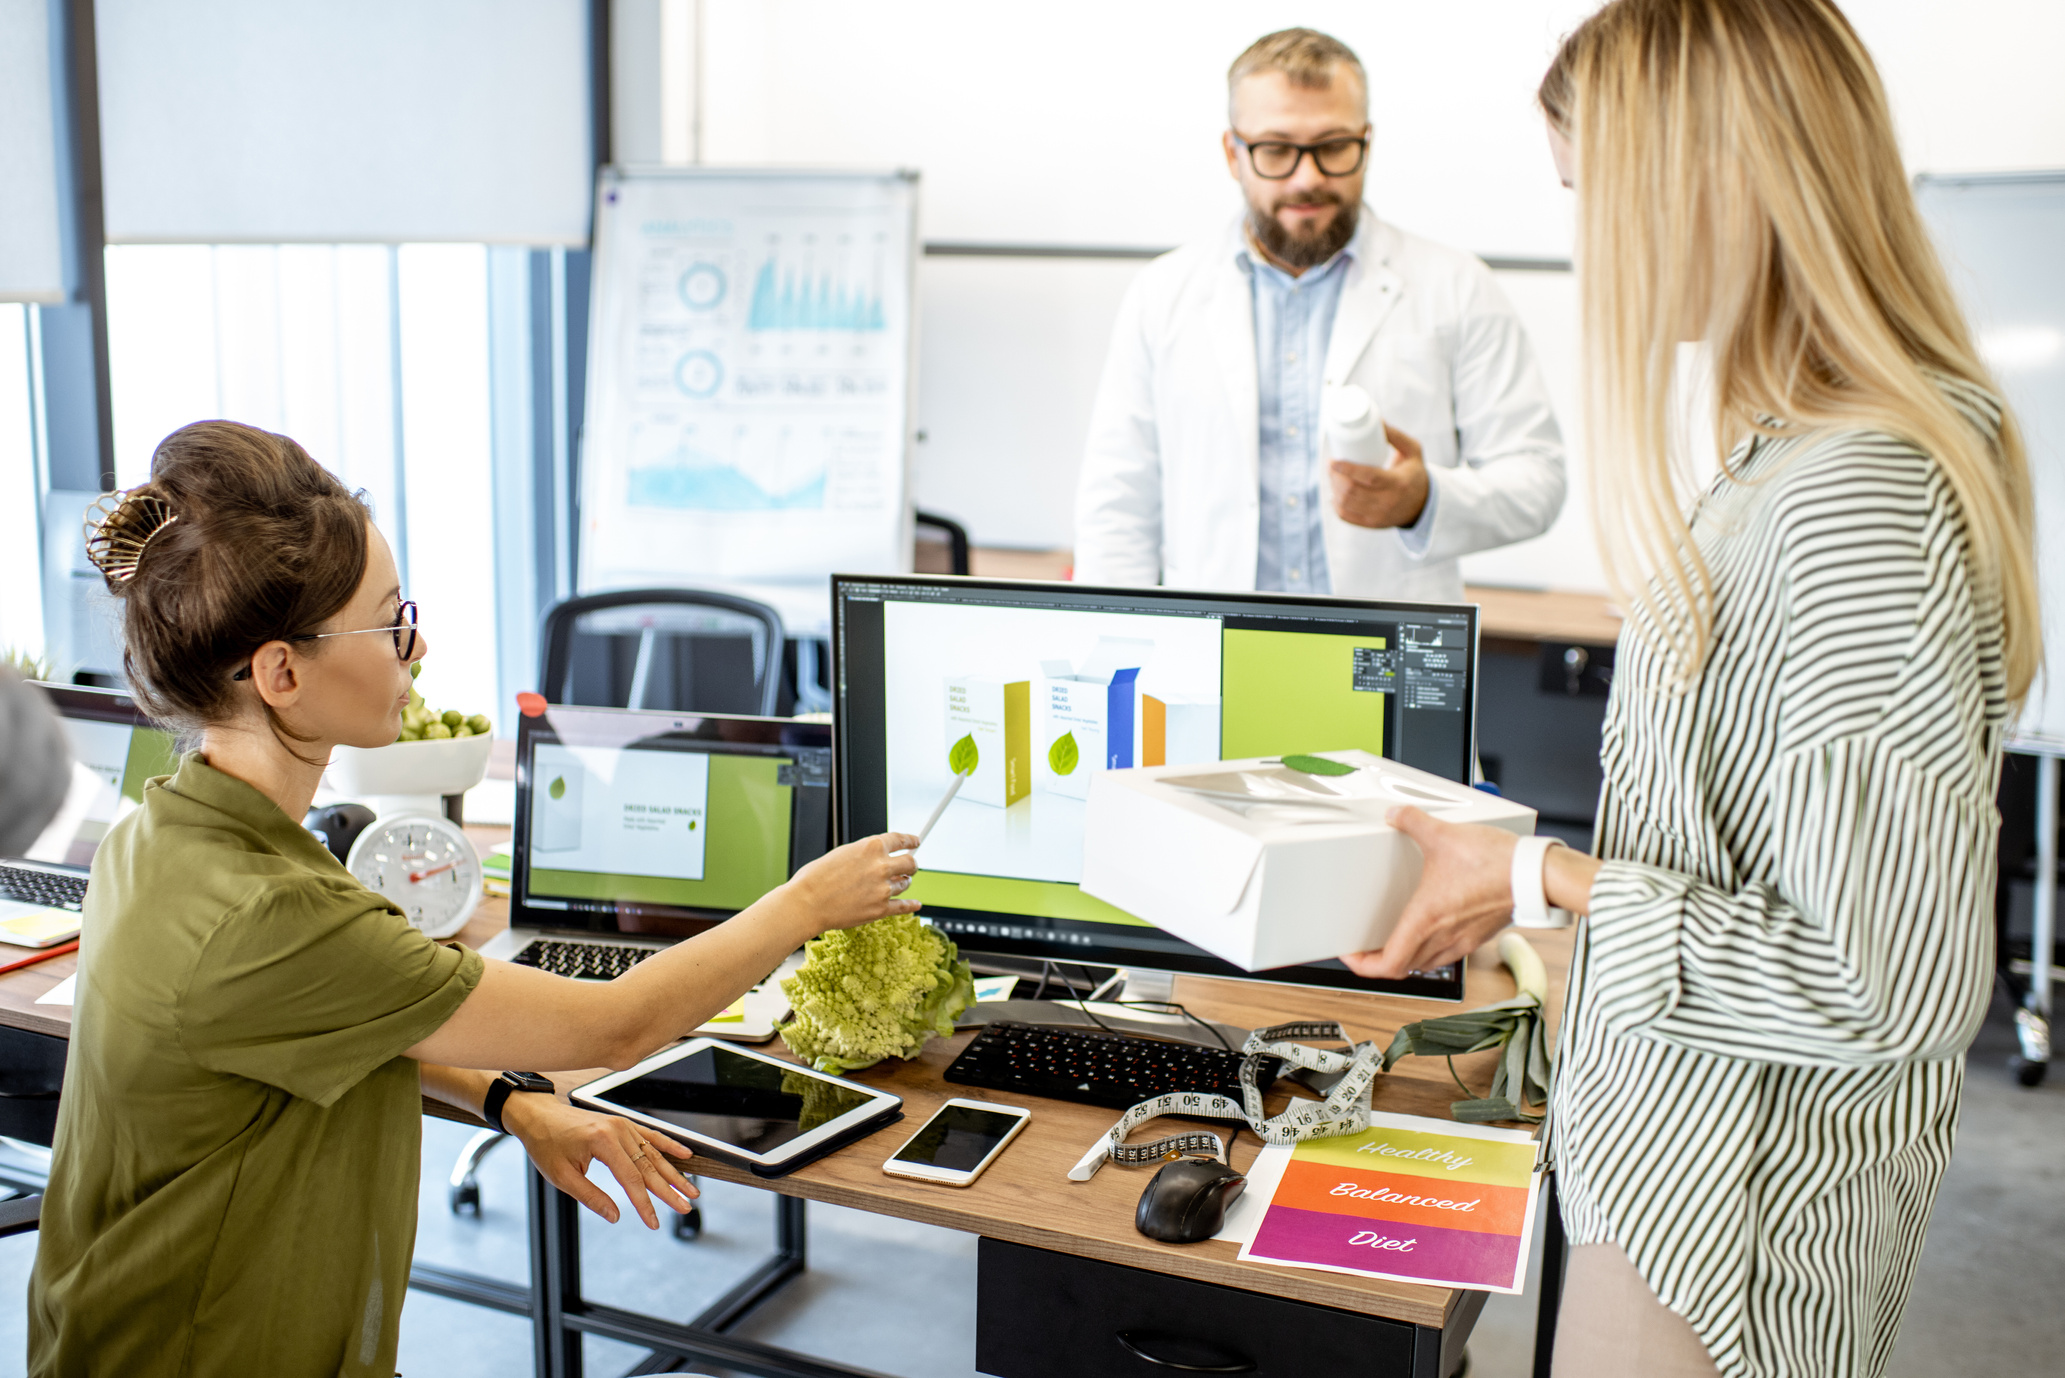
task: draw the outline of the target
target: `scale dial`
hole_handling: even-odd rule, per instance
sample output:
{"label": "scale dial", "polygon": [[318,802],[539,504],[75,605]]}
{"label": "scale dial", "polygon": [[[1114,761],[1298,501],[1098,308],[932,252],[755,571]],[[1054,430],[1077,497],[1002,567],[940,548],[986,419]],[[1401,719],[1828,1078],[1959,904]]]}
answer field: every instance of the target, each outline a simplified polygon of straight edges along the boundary
{"label": "scale dial", "polygon": [[416,928],[435,940],[449,938],[463,928],[483,896],[483,870],[481,860],[461,828],[442,817],[407,815],[378,819],[361,833],[348,854],[347,869],[369,888],[395,904]]}

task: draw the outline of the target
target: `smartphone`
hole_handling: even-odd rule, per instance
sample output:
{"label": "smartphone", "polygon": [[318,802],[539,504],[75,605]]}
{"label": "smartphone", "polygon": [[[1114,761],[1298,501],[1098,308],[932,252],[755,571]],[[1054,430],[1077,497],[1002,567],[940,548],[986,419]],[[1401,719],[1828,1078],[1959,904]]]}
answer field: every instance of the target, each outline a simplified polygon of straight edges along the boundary
{"label": "smartphone", "polygon": [[1030,1117],[1030,1111],[1020,1107],[960,1098],[949,1099],[883,1166],[886,1173],[955,1186],[966,1186],[973,1182],[1022,1129]]}

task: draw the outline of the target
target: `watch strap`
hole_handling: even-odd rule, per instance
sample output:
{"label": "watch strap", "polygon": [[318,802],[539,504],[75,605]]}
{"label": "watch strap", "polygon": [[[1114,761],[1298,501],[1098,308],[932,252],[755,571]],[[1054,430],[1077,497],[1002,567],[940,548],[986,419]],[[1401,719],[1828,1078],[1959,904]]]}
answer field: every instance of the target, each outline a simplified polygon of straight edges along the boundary
{"label": "watch strap", "polygon": [[1512,858],[1510,881],[1513,900],[1513,924],[1525,928],[1558,928],[1568,926],[1572,918],[1567,911],[1551,908],[1547,902],[1544,883],[1544,869],[1549,850],[1565,845],[1559,839],[1544,835],[1534,835],[1518,839]]}
{"label": "watch strap", "polygon": [[485,1096],[482,1111],[482,1119],[497,1132],[506,1134],[510,1132],[503,1123],[502,1112],[510,1095],[519,1091],[532,1093],[551,1094],[553,1089],[550,1080],[534,1073],[514,1072],[505,1071],[493,1080]]}

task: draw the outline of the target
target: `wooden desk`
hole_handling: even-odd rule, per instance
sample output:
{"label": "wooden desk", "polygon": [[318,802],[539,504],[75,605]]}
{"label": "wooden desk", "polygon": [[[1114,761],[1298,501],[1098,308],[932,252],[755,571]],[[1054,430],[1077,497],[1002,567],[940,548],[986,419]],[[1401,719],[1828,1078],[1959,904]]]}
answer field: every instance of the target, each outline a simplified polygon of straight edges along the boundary
{"label": "wooden desk", "polygon": [[[1438,1351],[1442,1331],[1468,1332],[1485,1294],[1239,1262],[1237,1245],[1215,1241],[1177,1247],[1149,1239],[1132,1228],[1133,1207],[1150,1173],[1109,1164],[1086,1184],[1067,1181],[1066,1172],[1116,1117],[1111,1110],[1034,1097],[998,1096],[1033,1109],[1034,1118],[1013,1146],[972,1187],[956,1189],[887,1176],[879,1166],[894,1146],[948,1097],[970,1091],[944,1082],[942,1073],[974,1034],[932,1041],[917,1059],[870,1068],[854,1077],[904,1097],[905,1121],[783,1178],[769,1180],[704,1157],[691,1164],[697,1175],[768,1189],[788,1198],[840,1205],[973,1233],[993,1240],[1420,1327]],[[640,1338],[639,1319],[581,1299],[573,1204],[532,1175],[534,1285],[466,1298],[531,1314],[540,1331],[541,1373],[579,1375],[579,1330]],[[1297,1018],[1338,1019],[1354,1038],[1387,1041],[1402,1024],[1446,1010],[1428,1002],[1179,976],[1174,997],[1198,1014],[1243,1028]],[[0,977],[0,1024],[60,1039],[70,1034],[70,1007],[35,1005],[34,1000],[75,969],[76,957],[67,956]],[[1458,1094],[1442,1060],[1409,1058],[1377,1082],[1376,1109],[1442,1118]],[[1488,947],[1469,961],[1467,1005],[1481,1005],[1513,994],[1511,979]],[[1568,931],[1528,935],[1541,950],[1551,977],[1551,1015],[1560,1011],[1570,954]],[[470,947],[482,944],[506,923],[506,902],[490,899],[460,935]],[[784,1240],[794,1233],[792,1264],[753,1294],[756,1301],[802,1268],[802,1210],[784,1208]],[[756,1347],[714,1334],[703,1359],[752,1361]],[[1474,1087],[1490,1083],[1495,1054],[1457,1058],[1457,1072]],[[1245,1169],[1259,1150],[1251,1134],[1242,1134],[1230,1152],[1235,1166]],[[478,1125],[478,1120],[427,1099],[424,1113]],[[600,1073],[577,1071],[556,1078],[565,1090]],[[803,1375],[837,1370],[807,1365],[761,1370]],[[1414,1378],[1437,1371],[1415,1362]],[[767,1050],[786,1056],[779,1041]]]}

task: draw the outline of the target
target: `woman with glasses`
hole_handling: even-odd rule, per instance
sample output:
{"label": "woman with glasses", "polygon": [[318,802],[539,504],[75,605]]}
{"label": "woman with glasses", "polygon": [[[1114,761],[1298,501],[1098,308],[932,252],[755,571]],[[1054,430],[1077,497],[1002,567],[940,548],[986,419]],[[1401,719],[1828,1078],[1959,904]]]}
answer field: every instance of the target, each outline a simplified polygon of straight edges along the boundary
{"label": "woman with glasses", "polygon": [[[1615,0],[1568,38],[1539,91],[1559,169],[1575,191],[1597,517],[1629,608],[1605,731],[1596,856],[1403,812],[1428,861],[1420,889],[1384,952],[1347,958],[1364,975],[1395,976],[1469,952],[1515,917],[1539,921],[1551,904],[1584,915],[1548,1124],[1572,1247],[1554,1361],[1558,1378],[1874,1378],[1886,1371],[1957,1122],[1964,1059],[1992,990],[1996,790],[2004,735],[2041,655],[2026,458],[1917,213],[1878,73],[1853,29],[1829,0]],[[1722,472],[1693,503],[1680,491],[1671,402],[1677,347],[1691,339],[1709,350]]]}
{"label": "woman with glasses", "polygon": [[[1231,64],[1222,155],[1245,204],[1220,232],[1159,258],[1140,273],[1122,303],[1091,422],[1077,493],[1075,577],[1088,582],[1461,602],[1460,557],[1539,535],[1555,521],[1565,496],[1562,440],[1520,319],[1482,261],[1381,220],[1363,201],[1372,137],[1365,70],[1349,47],[1312,29],[1289,29],[1260,38]],[[1370,449],[1334,454],[1325,440],[1324,407],[1350,385],[1364,390],[1386,428]]]}
{"label": "woman with glasses", "polygon": [[[156,450],[149,482],[123,495],[89,536],[89,553],[123,606],[126,672],[136,699],[193,747],[100,846],[86,904],[72,1039],[28,1308],[32,1375],[143,1374],[391,1377],[413,1246],[423,1094],[481,1114],[496,1068],[624,1068],[705,1022],[811,936],[918,907],[906,899],[915,839],[892,833],[836,849],[729,922],[658,954],[608,985],[574,982],[432,942],[342,868],[301,822],[333,747],[391,744],[426,640],[400,590],[393,557],[362,504],[290,439],[230,422],[202,422],[173,433]],[[508,1095],[499,1116],[550,1181],[614,1222],[617,1208],[585,1175],[592,1160],[607,1165],[648,1227],[658,1227],[653,1200],[683,1212],[695,1190],[664,1157],[688,1152],[667,1137],[539,1095]]]}

